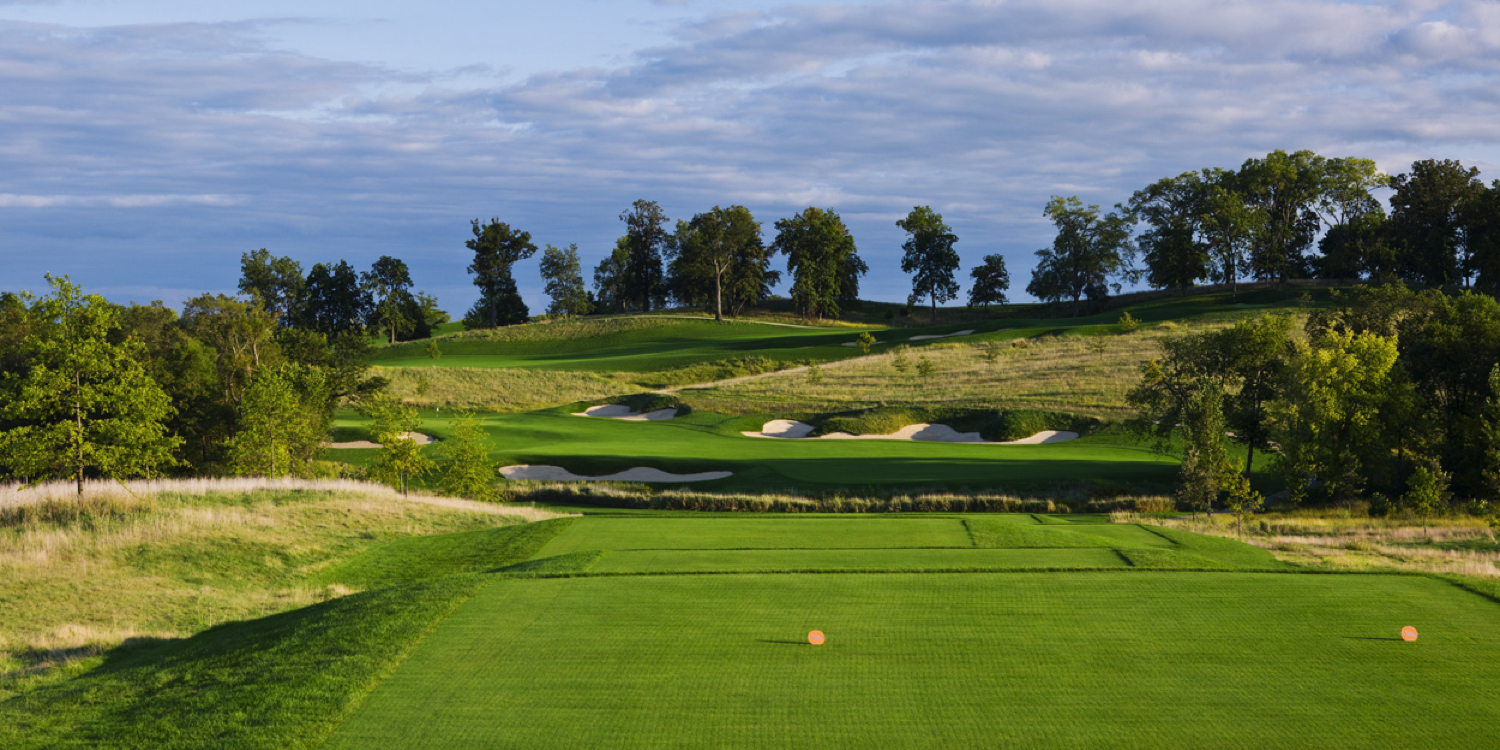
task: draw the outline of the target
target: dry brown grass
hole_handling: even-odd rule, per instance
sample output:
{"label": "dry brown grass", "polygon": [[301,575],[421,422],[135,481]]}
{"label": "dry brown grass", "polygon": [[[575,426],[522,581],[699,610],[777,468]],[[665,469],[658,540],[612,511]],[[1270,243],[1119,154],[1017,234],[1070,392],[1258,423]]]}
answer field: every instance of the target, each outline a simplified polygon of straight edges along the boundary
{"label": "dry brown grass", "polygon": [[[1298,565],[1343,570],[1404,570],[1500,579],[1500,548],[1494,548],[1497,538],[1487,518],[1459,517],[1436,520],[1425,529],[1418,520],[1398,518],[1370,518],[1339,511],[1317,512],[1268,513],[1249,520],[1244,541],[1270,550],[1278,559]],[[1232,516],[1219,515],[1179,519],[1155,519],[1148,522],[1214,535],[1238,538]],[[1472,543],[1491,549],[1447,549],[1441,545]],[[1143,520],[1129,514],[1113,514],[1119,522],[1135,522]]]}
{"label": "dry brown grass", "polygon": [[1223,328],[1227,323],[1202,323],[1189,326],[1160,326],[1126,335],[1097,337],[1051,336],[1020,340],[1016,346],[1003,341],[1001,354],[990,362],[978,345],[956,340],[908,350],[910,360],[925,354],[936,366],[936,373],[925,381],[913,370],[901,374],[892,366],[893,350],[881,351],[866,357],[823,365],[823,382],[812,385],[802,373],[788,372],[680,394],[693,408],[731,414],[782,412],[820,413],[902,403],[983,405],[1001,408],[1032,408],[1066,411],[1113,420],[1130,414],[1124,395],[1139,381],[1141,363],[1160,353],[1160,342],[1166,336]]}

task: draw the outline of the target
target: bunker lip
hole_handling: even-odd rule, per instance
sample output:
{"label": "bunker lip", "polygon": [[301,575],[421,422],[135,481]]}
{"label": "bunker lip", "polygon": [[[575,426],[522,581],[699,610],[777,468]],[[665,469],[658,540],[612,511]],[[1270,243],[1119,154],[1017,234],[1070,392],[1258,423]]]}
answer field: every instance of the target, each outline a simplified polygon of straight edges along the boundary
{"label": "bunker lip", "polygon": [[583,412],[572,413],[573,416],[579,416],[616,419],[632,421],[658,421],[676,418],[678,409],[674,408],[660,409],[645,413],[636,412],[627,405],[613,404],[590,407]]}
{"label": "bunker lip", "polygon": [[703,472],[687,474],[676,474],[649,467],[636,467],[612,474],[601,476],[587,476],[579,475],[561,467],[546,465],[515,465],[503,467],[498,471],[508,480],[551,481],[627,481],[657,483],[681,483],[718,480],[730,477],[734,473],[726,471]]}
{"label": "bunker lip", "polygon": [[760,432],[741,432],[748,437],[787,439],[836,439],[895,440],[996,445],[1030,445],[1062,442],[1075,439],[1079,436],[1077,432],[1048,430],[1018,440],[999,442],[984,440],[978,432],[962,433],[947,425],[926,423],[908,425],[895,433],[882,435],[857,435],[841,432],[812,437],[813,426],[802,422],[790,420],[773,420],[766,423]]}
{"label": "bunker lip", "polygon": [[[370,441],[351,441],[347,442],[332,442],[323,444],[326,448],[333,449],[379,449],[383,445]],[[406,432],[401,436],[412,440],[419,445],[433,444],[439,440],[432,436],[415,432]]]}
{"label": "bunker lip", "polygon": [[[907,341],[923,341],[940,339],[952,337],[959,337],[972,335],[977,331],[974,329],[966,329],[961,331],[945,334],[934,334],[918,335],[910,337]],[[860,344],[856,341],[854,342],[843,342],[840,346],[849,347],[854,347]],[[889,343],[885,341],[874,341],[871,345],[881,345]]]}

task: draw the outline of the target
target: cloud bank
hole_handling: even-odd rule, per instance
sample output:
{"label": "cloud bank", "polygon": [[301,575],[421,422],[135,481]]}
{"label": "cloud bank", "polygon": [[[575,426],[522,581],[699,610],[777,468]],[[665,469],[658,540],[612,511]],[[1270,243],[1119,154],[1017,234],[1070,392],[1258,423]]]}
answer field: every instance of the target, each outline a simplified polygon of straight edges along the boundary
{"label": "cloud bank", "polygon": [[[910,287],[899,269],[901,234],[893,223],[914,205],[933,205],[955,228],[966,267],[992,251],[1006,253],[1016,288],[1025,287],[1034,251],[1051,239],[1040,208],[1055,193],[1109,206],[1158,177],[1207,166],[1231,167],[1276,148],[1373,157],[1388,171],[1401,171],[1416,158],[1457,158],[1500,176],[1500,5],[1482,2],[1361,3],[1197,0],[1169,3],[1071,2],[936,2],[790,6],[770,11],[705,14],[675,30],[670,44],[639,50],[618,66],[555,70],[500,87],[465,88],[463,72],[398,70],[304,55],[266,43],[263,22],[82,28],[0,21],[0,256],[0,289],[38,288],[42,272],[70,273],[87,288],[125,299],[147,288],[168,297],[233,288],[240,252],[264,246],[310,263],[344,257],[362,267],[383,253],[411,262],[417,282],[459,315],[474,297],[465,274],[467,220],[495,216],[532,231],[538,242],[577,243],[591,265],[622,231],[617,215],[637,198],[657,199],[674,219],[732,202],[747,205],[767,225],[810,204],[842,213],[873,270],[865,285],[871,297],[902,300]],[[543,305],[532,260],[518,272],[533,310]]]}

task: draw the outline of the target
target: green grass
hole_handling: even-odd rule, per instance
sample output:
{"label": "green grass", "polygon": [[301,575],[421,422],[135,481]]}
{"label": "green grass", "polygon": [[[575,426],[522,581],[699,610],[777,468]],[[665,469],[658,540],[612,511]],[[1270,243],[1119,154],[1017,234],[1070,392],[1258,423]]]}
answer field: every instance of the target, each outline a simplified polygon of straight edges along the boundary
{"label": "green grass", "polygon": [[313,748],[350,713],[354,706],[401,662],[436,624],[476,590],[480,576],[455,576],[359,594],[267,618],[218,626],[185,640],[117,650],[80,677],[25,692],[0,703],[0,745],[8,749],[72,747],[107,748]]}
{"label": "green grass", "polygon": [[1175,546],[1169,541],[1138,526],[1082,526],[1047,524],[1026,524],[1011,522],[1007,517],[995,518],[979,517],[964,520],[978,548],[1137,548],[1141,547],[1170,548]]}
{"label": "green grass", "polygon": [[[1439,581],[1416,577],[1144,572],[661,576],[496,581],[464,605],[333,734],[329,748],[777,747],[1466,748],[1486,745],[1500,719],[1500,635],[1497,604]],[[1396,634],[1407,623],[1421,628],[1421,642],[1404,644]],[[816,627],[829,635],[825,647],[806,646],[805,634]]]}
{"label": "green grass", "polygon": [[604,552],[584,570],[556,572],[609,574],[622,573],[835,572],[860,571],[915,572],[1043,569],[1084,569],[1129,567],[1128,563],[1111,549],[957,549],[756,549],[734,550],[622,550]]}
{"label": "green grass", "polygon": [[748,549],[839,549],[971,547],[971,541],[962,521],[956,518],[802,518],[792,517],[770,518],[593,518],[581,518],[542,548],[538,556],[551,556],[586,550],[721,550]]}
{"label": "green grass", "polygon": [[375,545],[321,573],[320,580],[368,588],[467,572],[486,572],[525,561],[576,520],[571,517],[494,529],[484,529],[466,532],[401,538]]}

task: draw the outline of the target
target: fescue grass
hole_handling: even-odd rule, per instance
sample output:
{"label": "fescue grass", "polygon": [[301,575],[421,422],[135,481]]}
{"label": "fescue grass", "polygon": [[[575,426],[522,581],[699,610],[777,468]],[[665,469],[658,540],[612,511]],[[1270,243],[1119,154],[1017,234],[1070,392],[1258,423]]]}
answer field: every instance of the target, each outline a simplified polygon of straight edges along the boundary
{"label": "fescue grass", "polygon": [[327,569],[381,542],[412,536],[510,526],[527,519],[556,518],[556,513],[447,498],[400,494],[379,485],[342,481],[302,481],[236,480],[168,480],[128,483],[90,482],[81,501],[69,482],[24,490],[0,489],[0,576],[7,582],[0,590],[0,676],[0,695],[15,687],[11,679],[104,652],[132,638],[181,638],[223,622],[284,611],[347,594],[365,585],[328,576]]}
{"label": "fescue grass", "polygon": [[[1325,576],[1131,571],[1074,573],[640,576],[508,581],[486,588],[457,611],[337,729],[327,747],[759,747],[1466,748],[1486,745],[1500,718],[1500,635],[1496,603],[1429,578],[1370,575]],[[1422,629],[1418,644],[1402,643],[1397,633],[1407,623]],[[812,628],[828,634],[824,647],[806,645]]]}
{"label": "fescue grass", "polygon": [[501,413],[528,411],[573,402],[601,400],[638,392],[643,388],[628,381],[614,379],[598,373],[495,368],[455,367],[372,367],[372,374],[389,379],[391,392],[406,403],[426,408],[469,408]]}

